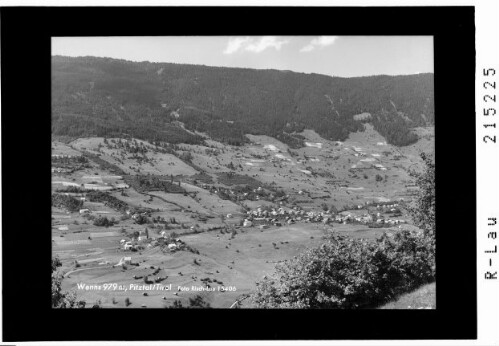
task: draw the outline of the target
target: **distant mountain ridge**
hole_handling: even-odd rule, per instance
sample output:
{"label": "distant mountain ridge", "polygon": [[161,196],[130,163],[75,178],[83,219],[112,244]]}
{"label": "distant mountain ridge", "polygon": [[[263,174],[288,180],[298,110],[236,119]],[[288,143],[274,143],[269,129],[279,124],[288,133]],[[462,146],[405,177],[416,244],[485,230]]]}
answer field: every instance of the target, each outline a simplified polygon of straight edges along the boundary
{"label": "distant mountain ridge", "polygon": [[[363,131],[363,122],[370,122],[389,143],[400,146],[414,143],[418,139],[410,128],[434,124],[433,73],[402,76],[378,76],[347,78],[273,70],[260,70],[165,63],[133,62],[108,58],[53,56],[52,61],[52,134],[75,137],[94,136],[116,136],[124,134],[150,141],[165,141],[173,143],[203,143],[203,138],[185,130],[204,132],[214,139],[230,144],[239,145],[246,141],[245,134],[260,134],[272,136],[294,147],[302,146],[302,138],[296,134],[306,128],[314,130],[328,140],[345,140],[351,132]],[[354,114],[370,113],[371,117],[354,120]]]}

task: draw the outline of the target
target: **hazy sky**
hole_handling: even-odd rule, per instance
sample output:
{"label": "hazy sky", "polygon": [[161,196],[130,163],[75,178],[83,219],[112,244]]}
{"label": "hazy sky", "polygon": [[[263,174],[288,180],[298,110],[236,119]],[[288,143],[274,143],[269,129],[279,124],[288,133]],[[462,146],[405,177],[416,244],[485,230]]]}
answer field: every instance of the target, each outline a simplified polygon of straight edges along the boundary
{"label": "hazy sky", "polygon": [[260,69],[269,69],[290,70],[298,72],[315,73],[344,77],[376,75],[382,74],[393,75],[433,72],[433,36],[175,36],[169,37],[58,37],[52,39],[52,54],[70,56],[93,56],[117,58],[134,61],[168,62],[206,65],[211,66],[244,67]]}

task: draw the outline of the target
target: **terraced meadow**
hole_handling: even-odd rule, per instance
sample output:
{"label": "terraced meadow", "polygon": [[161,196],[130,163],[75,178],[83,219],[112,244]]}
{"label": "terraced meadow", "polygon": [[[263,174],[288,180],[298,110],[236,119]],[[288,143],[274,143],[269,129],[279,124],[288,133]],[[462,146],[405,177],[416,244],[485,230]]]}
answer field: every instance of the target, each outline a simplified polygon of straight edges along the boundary
{"label": "terraced meadow", "polygon": [[[424,135],[420,141],[410,146],[400,148],[389,145],[368,123],[364,132],[353,133],[345,142],[327,141],[311,130],[302,131],[305,147],[292,149],[276,139],[266,136],[247,135],[248,143],[242,146],[231,146],[209,139],[202,145],[154,143],[128,138],[81,138],[69,142],[53,141],[53,155],[63,155],[65,170],[52,172],[52,194],[61,196],[52,203],[52,252],[62,260],[63,290],[73,290],[90,306],[129,308],[160,308],[172,305],[176,299],[188,306],[189,299],[199,295],[212,307],[227,308],[254,291],[256,282],[266,275],[271,275],[277,263],[298,255],[306,249],[319,245],[324,234],[335,231],[356,238],[373,239],[384,232],[392,234],[402,229],[414,229],[406,210],[395,206],[410,200],[415,185],[408,171],[421,167],[419,152],[432,152],[433,132],[431,128],[419,129]],[[377,227],[342,220],[359,218],[368,214],[395,220],[396,224]],[[149,281],[170,289],[134,290],[133,285],[145,285]],[[126,289],[85,289],[112,283]],[[308,212],[327,215],[319,221],[308,216]],[[275,216],[258,216],[272,209]],[[247,300],[243,299],[239,306],[249,307]],[[284,218],[283,214],[300,216]],[[392,205],[386,208],[380,204]]]}

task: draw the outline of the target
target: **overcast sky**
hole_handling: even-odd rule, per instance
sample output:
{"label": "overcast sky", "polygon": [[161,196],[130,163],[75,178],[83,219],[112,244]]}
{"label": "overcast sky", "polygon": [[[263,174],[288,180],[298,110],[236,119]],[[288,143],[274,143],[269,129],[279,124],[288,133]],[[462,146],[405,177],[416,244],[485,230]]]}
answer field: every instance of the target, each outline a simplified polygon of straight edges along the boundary
{"label": "overcast sky", "polygon": [[177,36],[169,37],[58,37],[52,39],[52,55],[109,57],[135,61],[164,62],[264,69],[290,70],[298,72],[313,73],[344,77],[377,75],[382,74],[395,75],[433,72],[433,36]]}

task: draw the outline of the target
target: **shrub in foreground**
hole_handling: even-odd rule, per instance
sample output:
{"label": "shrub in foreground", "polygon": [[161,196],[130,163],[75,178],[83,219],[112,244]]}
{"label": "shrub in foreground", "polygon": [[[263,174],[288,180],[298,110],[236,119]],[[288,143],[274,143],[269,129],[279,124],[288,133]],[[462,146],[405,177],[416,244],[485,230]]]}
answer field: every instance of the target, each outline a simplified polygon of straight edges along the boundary
{"label": "shrub in foreground", "polygon": [[56,257],[52,259],[52,308],[85,308],[86,302],[81,300],[77,300],[76,291],[66,292],[62,291],[62,282],[63,276],[61,272],[57,268],[63,266],[59,258]]}
{"label": "shrub in foreground", "polygon": [[317,248],[309,250],[296,257],[277,266],[275,277],[267,277],[257,283],[257,292],[251,296],[252,304],[258,308],[338,308],[342,309],[361,308],[372,308],[392,299],[399,294],[434,280],[435,267],[423,233],[403,231],[396,234],[392,239],[385,234],[373,242],[360,239],[354,239],[334,233],[327,236],[325,242]]}

